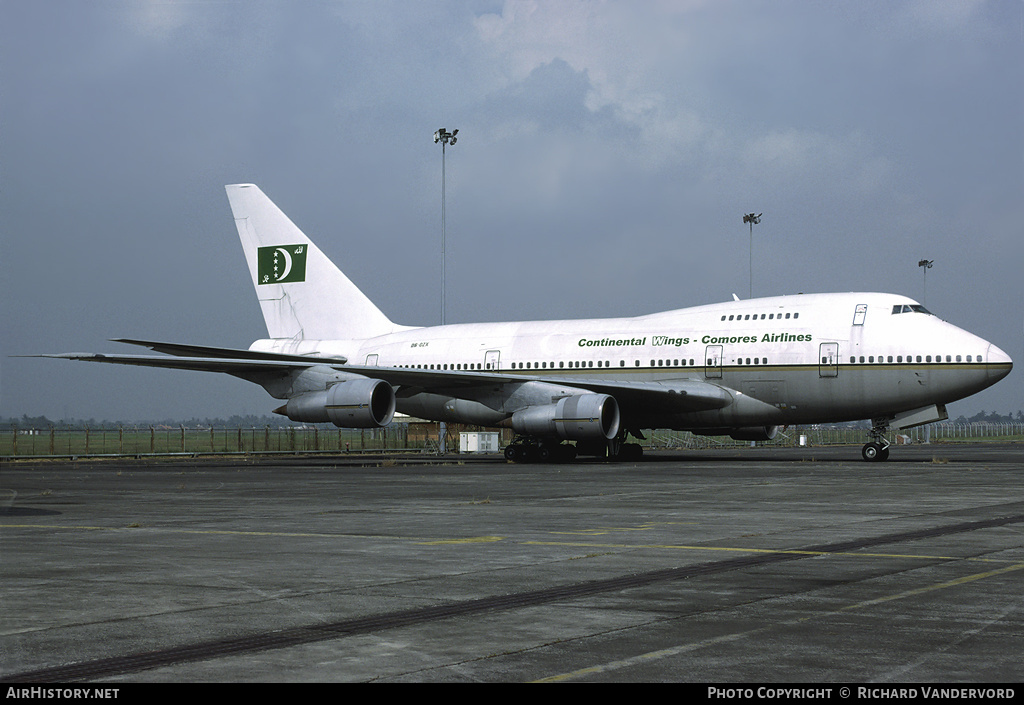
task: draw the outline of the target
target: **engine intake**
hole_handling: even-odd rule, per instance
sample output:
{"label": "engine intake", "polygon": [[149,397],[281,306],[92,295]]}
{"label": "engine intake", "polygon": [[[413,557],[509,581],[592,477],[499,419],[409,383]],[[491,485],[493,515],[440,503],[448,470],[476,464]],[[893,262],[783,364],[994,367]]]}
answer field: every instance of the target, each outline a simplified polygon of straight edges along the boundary
{"label": "engine intake", "polygon": [[612,396],[601,394],[582,394],[561,399],[554,404],[528,407],[514,413],[510,420],[512,428],[518,433],[539,436],[555,436],[565,440],[613,439],[618,433],[620,421],[619,409],[616,400]]}
{"label": "engine intake", "polygon": [[384,426],[391,422],[396,408],[396,398],[393,388],[387,382],[367,378],[342,382],[334,385],[325,391],[305,393],[290,399],[287,404],[274,411],[294,421],[317,423],[329,422],[341,428],[371,428]]}

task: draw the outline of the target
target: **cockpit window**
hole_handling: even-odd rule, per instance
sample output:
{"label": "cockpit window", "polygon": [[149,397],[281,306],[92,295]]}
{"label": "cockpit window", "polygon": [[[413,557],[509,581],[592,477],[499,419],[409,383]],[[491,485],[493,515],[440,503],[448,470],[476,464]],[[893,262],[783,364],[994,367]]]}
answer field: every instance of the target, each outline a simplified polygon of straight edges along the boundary
{"label": "cockpit window", "polygon": [[923,306],[919,304],[909,305],[903,304],[901,305],[894,305],[892,311],[893,315],[897,314],[914,312],[929,315],[934,315]]}

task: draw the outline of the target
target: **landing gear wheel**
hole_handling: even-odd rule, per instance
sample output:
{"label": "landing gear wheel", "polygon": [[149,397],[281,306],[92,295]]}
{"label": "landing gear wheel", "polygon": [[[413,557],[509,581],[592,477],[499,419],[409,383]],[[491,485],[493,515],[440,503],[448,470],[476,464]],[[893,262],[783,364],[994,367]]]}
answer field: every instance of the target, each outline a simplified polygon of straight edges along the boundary
{"label": "landing gear wheel", "polygon": [[888,417],[872,418],[872,427],[870,433],[872,440],[862,447],[862,455],[865,460],[871,462],[877,462],[887,460],[889,456],[890,444],[886,437],[886,434],[889,428],[889,424],[892,419]]}
{"label": "landing gear wheel", "polygon": [[878,443],[873,442],[865,444],[862,449],[862,457],[867,461],[873,462],[886,460],[889,455],[889,448]]}
{"label": "landing gear wheel", "polygon": [[575,446],[570,444],[562,444],[558,447],[558,451],[556,458],[558,462],[572,462],[577,457],[577,451]]}
{"label": "landing gear wheel", "polygon": [[573,445],[561,443],[549,439],[520,436],[515,439],[504,450],[504,456],[508,461],[516,463],[557,463],[568,462],[576,458],[576,449]]}
{"label": "landing gear wheel", "polygon": [[642,459],[643,455],[643,447],[639,444],[630,443],[624,444],[620,447],[617,459],[623,461],[637,461]]}

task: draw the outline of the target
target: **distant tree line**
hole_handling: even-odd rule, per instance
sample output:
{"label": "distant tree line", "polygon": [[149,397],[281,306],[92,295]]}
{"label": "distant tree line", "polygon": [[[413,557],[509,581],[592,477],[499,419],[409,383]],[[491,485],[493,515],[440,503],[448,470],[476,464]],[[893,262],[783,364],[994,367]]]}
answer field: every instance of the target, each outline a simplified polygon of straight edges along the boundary
{"label": "distant tree line", "polygon": [[996,412],[989,412],[981,411],[976,414],[968,418],[962,415],[955,419],[951,419],[950,422],[959,424],[980,423],[1024,423],[1024,411],[1019,411],[1013,414],[1002,415]]}
{"label": "distant tree line", "polygon": [[56,429],[78,429],[87,428],[99,430],[115,430],[119,428],[150,427],[185,428],[189,429],[256,428],[286,428],[300,426],[316,426],[333,428],[333,424],[305,424],[290,421],[287,417],[276,415],[257,416],[253,415],[234,415],[226,419],[216,418],[199,418],[195,417],[185,420],[164,419],[160,420],[128,421],[98,421],[94,419],[65,419],[54,421],[45,416],[34,416],[22,415],[22,417],[0,418],[0,430],[21,429],[46,429],[52,427]]}

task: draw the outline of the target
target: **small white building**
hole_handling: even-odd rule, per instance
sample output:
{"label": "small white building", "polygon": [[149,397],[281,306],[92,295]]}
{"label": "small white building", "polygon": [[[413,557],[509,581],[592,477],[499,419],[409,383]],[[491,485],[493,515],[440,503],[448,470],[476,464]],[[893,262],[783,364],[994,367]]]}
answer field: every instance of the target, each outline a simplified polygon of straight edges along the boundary
{"label": "small white building", "polygon": [[501,453],[500,436],[499,432],[460,432],[460,453]]}

